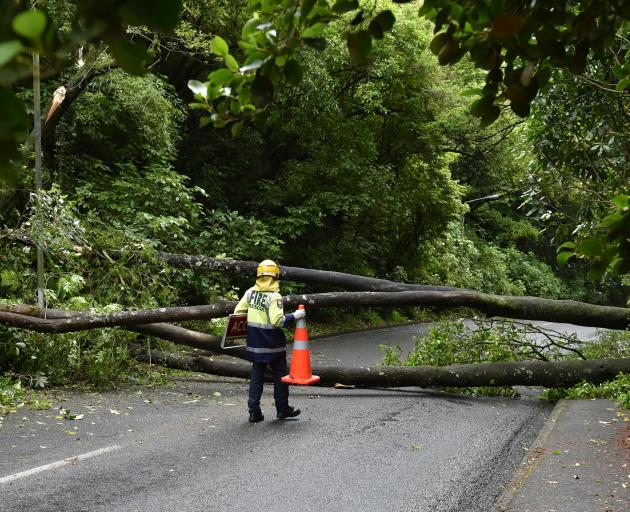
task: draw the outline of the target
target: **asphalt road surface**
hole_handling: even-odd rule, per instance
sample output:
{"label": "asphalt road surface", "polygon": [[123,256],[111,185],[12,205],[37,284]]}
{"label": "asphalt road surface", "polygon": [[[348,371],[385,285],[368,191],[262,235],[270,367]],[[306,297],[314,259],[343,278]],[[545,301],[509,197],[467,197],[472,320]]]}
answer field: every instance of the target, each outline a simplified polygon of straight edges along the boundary
{"label": "asphalt road surface", "polygon": [[[291,387],[291,402],[303,411],[298,420],[275,421],[269,384],[263,397],[264,423],[248,424],[246,409],[247,381],[206,377],[179,381],[174,386],[155,389],[133,388],[93,394],[61,392],[57,406],[84,417],[72,421],[61,417],[58,410],[18,412],[5,418],[0,434],[0,511],[244,511],[420,511],[445,512],[492,511],[494,501],[543,424],[552,406],[531,396],[518,399],[469,397],[415,388],[392,390],[327,389],[312,387]],[[425,326],[406,326],[312,341],[311,346],[316,364],[372,366],[381,358],[379,343],[398,343],[407,348],[412,345],[411,339]]]}

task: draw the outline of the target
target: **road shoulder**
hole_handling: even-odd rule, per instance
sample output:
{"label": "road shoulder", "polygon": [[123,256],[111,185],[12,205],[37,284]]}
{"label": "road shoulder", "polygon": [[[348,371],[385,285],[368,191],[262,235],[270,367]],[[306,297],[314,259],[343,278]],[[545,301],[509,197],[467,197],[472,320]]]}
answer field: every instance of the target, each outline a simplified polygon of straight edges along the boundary
{"label": "road shoulder", "polygon": [[545,426],[530,449],[520,468],[497,502],[497,509],[501,512],[622,512],[630,510],[630,412],[619,409],[613,401],[599,399],[595,400],[561,400],[553,410]]}

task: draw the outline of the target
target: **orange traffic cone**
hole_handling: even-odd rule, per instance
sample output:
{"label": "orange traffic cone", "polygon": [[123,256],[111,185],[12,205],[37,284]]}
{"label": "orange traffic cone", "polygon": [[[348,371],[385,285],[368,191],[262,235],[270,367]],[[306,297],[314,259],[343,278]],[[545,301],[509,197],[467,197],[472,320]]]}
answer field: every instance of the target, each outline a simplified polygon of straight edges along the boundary
{"label": "orange traffic cone", "polygon": [[[308,347],[308,336],[305,318],[297,319],[290,370],[290,374],[281,378],[282,381],[289,384],[310,385],[320,381],[320,377],[311,374],[310,351]],[[299,305],[298,309],[305,309],[303,305]]]}

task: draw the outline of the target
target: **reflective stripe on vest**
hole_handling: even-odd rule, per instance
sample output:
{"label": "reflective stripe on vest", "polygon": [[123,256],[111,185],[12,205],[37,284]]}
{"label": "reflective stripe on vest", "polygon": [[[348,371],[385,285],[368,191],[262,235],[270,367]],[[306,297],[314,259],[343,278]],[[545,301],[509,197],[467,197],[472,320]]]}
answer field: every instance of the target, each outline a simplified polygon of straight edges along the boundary
{"label": "reflective stripe on vest", "polygon": [[254,327],[262,329],[275,329],[275,327],[273,325],[269,324],[264,324],[252,322],[248,322],[248,326]]}
{"label": "reflective stripe on vest", "polygon": [[246,350],[250,352],[257,353],[275,353],[287,351],[285,347],[271,348],[258,348],[247,346]]}

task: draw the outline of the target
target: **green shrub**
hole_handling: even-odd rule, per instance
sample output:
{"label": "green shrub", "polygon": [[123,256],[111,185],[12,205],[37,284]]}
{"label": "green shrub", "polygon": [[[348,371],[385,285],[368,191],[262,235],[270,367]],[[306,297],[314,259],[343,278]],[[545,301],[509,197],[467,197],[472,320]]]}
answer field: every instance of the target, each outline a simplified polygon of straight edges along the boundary
{"label": "green shrub", "polygon": [[25,406],[37,409],[47,409],[51,407],[51,403],[39,393],[28,389],[28,386],[33,387],[43,387],[46,383],[45,377],[40,375],[37,380],[27,382],[27,386],[24,385],[22,380],[14,376],[4,375],[0,375],[0,429],[2,426],[3,416],[10,412],[15,412],[19,409]]}
{"label": "green shrub", "polygon": [[[613,359],[630,357],[630,333],[626,331],[603,331],[596,341],[581,341],[573,336],[553,331],[541,329],[526,322],[507,320],[476,320],[473,328],[468,327],[461,321],[445,321],[431,328],[426,336],[416,338],[414,347],[403,360],[400,346],[380,346],[384,353],[383,365],[418,366],[422,365],[439,366],[488,362],[530,360],[535,359],[552,361],[578,358],[593,359]],[[630,408],[630,376],[621,374],[613,381],[598,384],[582,383],[567,389],[559,388],[546,390],[541,397],[556,400],[562,397],[575,398],[607,398],[618,401],[624,408]],[[515,393],[512,388],[485,387],[481,388],[453,388],[453,391],[476,394],[491,394],[510,395]],[[536,334],[540,341],[531,341]]]}
{"label": "green shrub", "polygon": [[630,375],[619,373],[614,380],[598,384],[583,382],[567,389],[564,388],[547,390],[543,397],[552,400],[556,400],[560,398],[583,399],[603,398],[616,401],[619,405],[625,409],[630,409]]}

